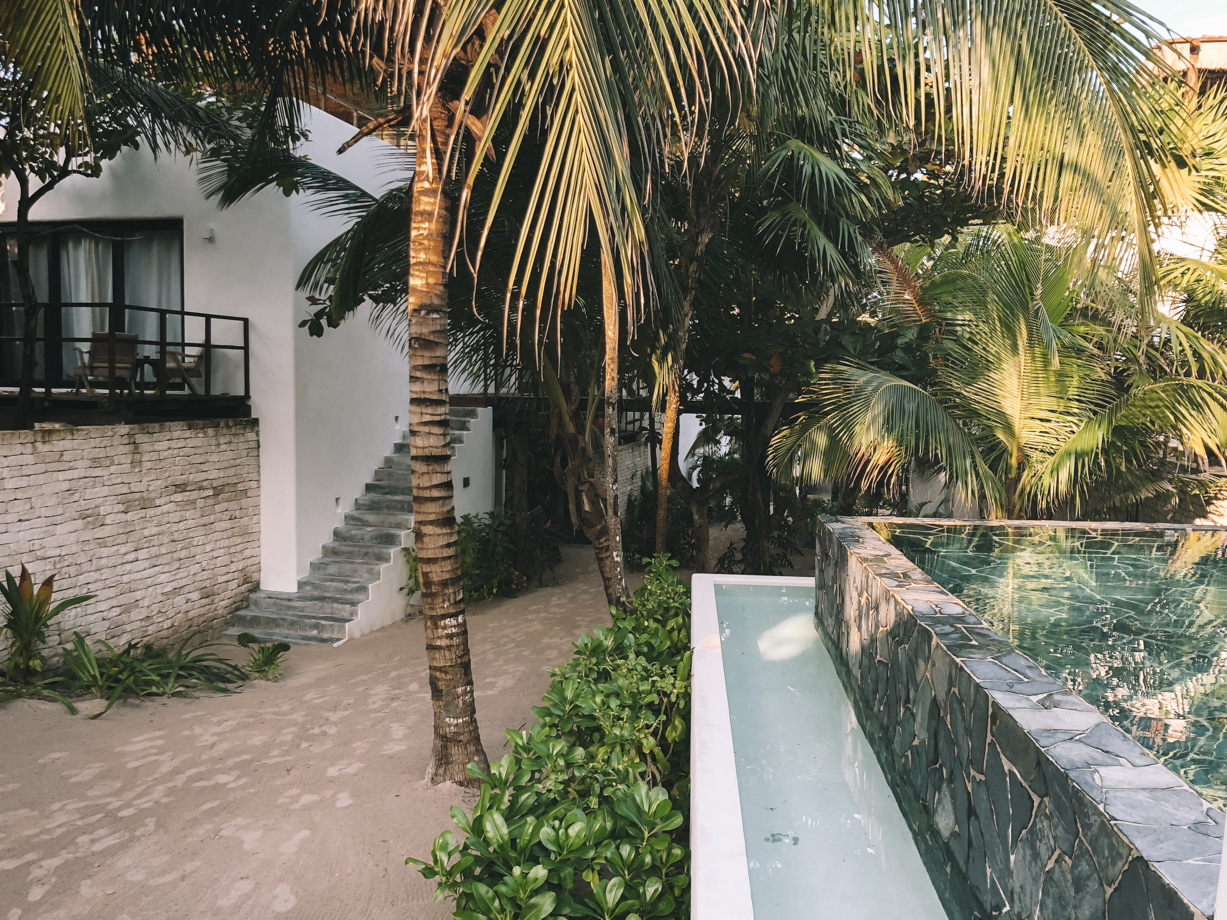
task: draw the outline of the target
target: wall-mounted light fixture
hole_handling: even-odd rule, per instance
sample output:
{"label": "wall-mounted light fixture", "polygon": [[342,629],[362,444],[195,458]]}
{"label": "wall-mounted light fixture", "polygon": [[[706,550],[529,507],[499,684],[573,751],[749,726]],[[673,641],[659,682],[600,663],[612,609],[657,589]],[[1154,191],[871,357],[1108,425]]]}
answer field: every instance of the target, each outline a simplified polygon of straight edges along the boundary
{"label": "wall-mounted light fixture", "polygon": [[216,235],[214,227],[209,227],[207,233],[201,238],[205,241],[211,243],[216,243]]}

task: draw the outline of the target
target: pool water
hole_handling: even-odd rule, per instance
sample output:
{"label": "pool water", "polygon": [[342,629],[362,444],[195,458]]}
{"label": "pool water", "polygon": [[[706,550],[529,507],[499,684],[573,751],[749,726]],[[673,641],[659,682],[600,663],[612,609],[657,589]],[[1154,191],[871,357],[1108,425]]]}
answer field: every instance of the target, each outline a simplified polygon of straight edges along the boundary
{"label": "pool water", "polygon": [[823,917],[858,920],[898,917],[913,920],[946,920],[947,916],[926,871],[914,841],[814,626],[814,587],[717,583],[714,587],[754,913],[755,918]]}
{"label": "pool water", "polygon": [[1219,531],[1135,531],[1029,527],[908,524],[876,524],[881,533],[934,580],[964,602],[1013,645],[1100,710],[1213,803],[1227,806],[1227,534]]}

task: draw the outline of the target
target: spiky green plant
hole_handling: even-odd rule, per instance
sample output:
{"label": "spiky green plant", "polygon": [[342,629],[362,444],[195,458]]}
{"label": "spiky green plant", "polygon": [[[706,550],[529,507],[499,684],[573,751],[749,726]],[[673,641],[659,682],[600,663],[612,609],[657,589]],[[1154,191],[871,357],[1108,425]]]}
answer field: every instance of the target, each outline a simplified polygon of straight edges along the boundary
{"label": "spiky green plant", "polygon": [[28,683],[33,675],[42,672],[46,664],[39,647],[47,641],[46,629],[51,620],[67,609],[92,599],[95,595],[84,595],[71,598],[52,606],[54,575],[48,577],[35,592],[30,572],[22,565],[19,578],[15,580],[11,572],[6,571],[4,584],[0,586],[0,593],[8,605],[3,627],[10,637],[9,659],[6,671],[9,682],[19,685]]}
{"label": "spiky green plant", "polygon": [[260,643],[258,637],[250,633],[242,633],[237,638],[238,644],[249,651],[249,659],[243,670],[253,679],[276,681],[284,664],[283,657],[292,647],[285,642],[269,643]]}

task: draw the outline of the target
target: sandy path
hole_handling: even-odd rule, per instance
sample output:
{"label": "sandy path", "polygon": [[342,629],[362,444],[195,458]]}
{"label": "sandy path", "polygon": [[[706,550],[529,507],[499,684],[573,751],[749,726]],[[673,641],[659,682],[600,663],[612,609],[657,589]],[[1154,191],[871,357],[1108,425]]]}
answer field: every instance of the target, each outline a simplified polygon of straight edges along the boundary
{"label": "sandy path", "polygon": [[[431,745],[431,715],[421,620],[392,626],[338,648],[295,647],[280,683],[253,682],[232,696],[125,704],[94,723],[71,717],[54,704],[18,700],[0,707],[0,920],[202,920],[282,916],[307,920],[448,918],[447,904],[431,905],[432,887],[402,863],[406,855],[425,856],[435,835],[451,825],[447,810],[468,796],[456,786],[428,787],[423,782]],[[549,681],[544,670],[566,661],[577,634],[607,620],[603,594],[589,547],[565,547],[557,585],[473,607],[470,629],[482,738],[493,761],[507,752],[504,729],[525,726]]]}

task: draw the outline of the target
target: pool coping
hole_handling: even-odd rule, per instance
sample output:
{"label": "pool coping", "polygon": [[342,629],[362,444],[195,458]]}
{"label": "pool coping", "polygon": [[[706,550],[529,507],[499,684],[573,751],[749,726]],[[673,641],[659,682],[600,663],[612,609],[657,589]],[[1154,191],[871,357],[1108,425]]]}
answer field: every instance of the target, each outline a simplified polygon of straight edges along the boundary
{"label": "pool coping", "polygon": [[[1065,778],[1061,798],[1072,797],[1080,829],[1084,819],[1110,828],[1127,849],[1118,878],[1104,893],[1125,895],[1140,881],[1153,879],[1185,903],[1170,916],[1213,917],[1217,888],[1208,888],[1210,864],[1216,884],[1221,870],[1223,813],[1091,706],[990,629],[976,613],[927,576],[897,548],[878,535],[873,524],[928,524],[944,526],[1020,526],[1135,531],[1224,530],[1190,525],[1133,525],[1111,522],[977,521],[891,517],[841,518],[821,516],[819,529],[817,570],[818,624],[849,670],[845,679],[868,735],[870,718],[888,732],[902,720],[890,707],[903,698],[897,688],[887,693],[892,660],[898,659],[917,669],[922,691],[935,697],[945,719],[965,724],[992,716],[988,747],[1007,752],[1006,771]],[[1189,794],[1203,804],[1201,821],[1161,820],[1189,809]],[[1176,832],[1195,829],[1202,842]],[[919,658],[912,652],[923,635]],[[1015,860],[1006,854],[1007,875]],[[883,756],[871,734],[871,743],[881,760]],[[958,769],[957,759],[944,767]],[[973,743],[972,758],[981,756]]]}
{"label": "pool coping", "polygon": [[[754,916],[722,652],[721,635],[714,590],[716,584],[777,585],[815,588],[815,578],[696,574],[691,580],[691,646],[694,651],[692,666],[691,755],[691,920],[751,920]],[[699,801],[724,803],[720,809],[697,809]]]}

